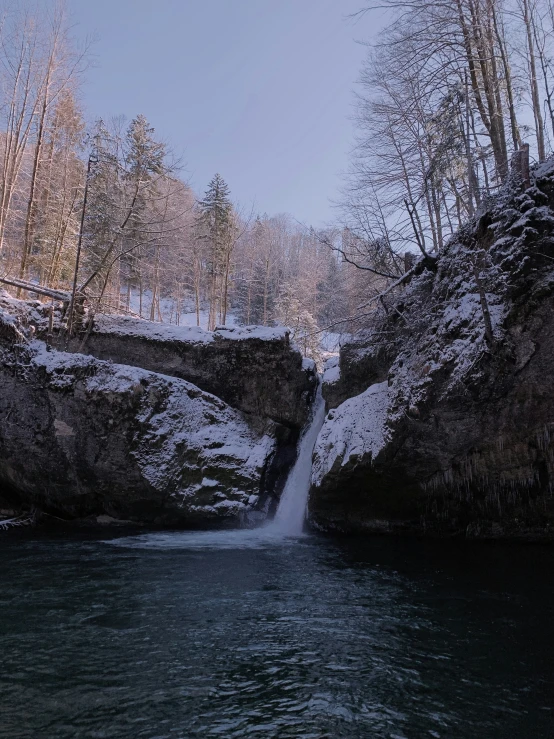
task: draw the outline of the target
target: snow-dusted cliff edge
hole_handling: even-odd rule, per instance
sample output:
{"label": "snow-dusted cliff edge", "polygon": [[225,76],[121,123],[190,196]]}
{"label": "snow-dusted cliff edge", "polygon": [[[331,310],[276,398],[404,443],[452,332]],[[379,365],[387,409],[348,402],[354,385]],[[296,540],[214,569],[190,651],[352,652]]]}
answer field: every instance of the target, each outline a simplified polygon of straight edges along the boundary
{"label": "snow-dusted cliff edge", "polygon": [[[331,409],[316,444],[309,509],[311,524],[319,528],[352,531],[408,531],[464,534],[470,536],[503,536],[554,537],[554,161],[535,170],[531,189],[506,188],[477,220],[453,238],[434,264],[421,264],[405,288],[386,298],[388,311],[373,328],[343,347],[338,364],[329,368],[324,379],[324,394]],[[486,337],[486,312],[490,317],[492,336]]]}
{"label": "snow-dusted cliff edge", "polygon": [[[164,374],[79,353],[68,353],[49,348],[35,337],[44,329],[41,304],[15,300],[4,294],[0,299],[0,508],[37,509],[58,518],[97,521],[116,519],[163,526],[234,525],[266,516],[294,458],[295,444],[315,390],[315,376],[283,332],[256,331],[210,334],[192,337],[186,328],[154,337],[146,321],[114,323],[104,329],[113,353],[117,352],[117,339],[132,328],[132,344],[121,342],[118,358],[125,362],[125,352],[142,350],[145,365],[163,369],[163,358],[173,357]],[[188,366],[196,367],[199,383],[223,385],[241,375],[240,392],[227,394],[238,401],[234,405],[175,374],[184,374],[181,358],[191,356]],[[210,345],[212,363],[195,351],[200,337],[203,350]],[[242,402],[250,378],[249,400]],[[264,370],[274,376],[259,377]],[[280,397],[274,390],[281,385]]]}

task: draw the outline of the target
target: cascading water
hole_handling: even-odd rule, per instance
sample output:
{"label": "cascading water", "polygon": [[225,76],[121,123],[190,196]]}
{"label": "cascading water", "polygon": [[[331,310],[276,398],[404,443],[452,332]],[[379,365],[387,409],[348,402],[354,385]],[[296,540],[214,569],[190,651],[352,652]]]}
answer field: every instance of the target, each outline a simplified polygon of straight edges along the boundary
{"label": "cascading water", "polygon": [[306,507],[309,492],[312,464],[312,454],[317,438],[325,419],[325,402],[322,396],[321,385],[319,383],[312,412],[311,419],[300,440],[297,460],[289,475],[274,519],[269,528],[285,535],[297,535],[302,533]]}

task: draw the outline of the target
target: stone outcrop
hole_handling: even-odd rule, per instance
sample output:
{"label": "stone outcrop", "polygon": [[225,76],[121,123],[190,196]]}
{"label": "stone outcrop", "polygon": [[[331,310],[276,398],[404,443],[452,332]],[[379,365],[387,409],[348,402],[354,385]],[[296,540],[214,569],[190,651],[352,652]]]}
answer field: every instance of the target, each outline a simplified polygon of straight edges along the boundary
{"label": "stone outcrop", "polygon": [[330,410],[316,445],[309,508],[311,525],[323,529],[349,531],[403,531],[490,537],[554,538],[554,161],[535,170],[532,188],[507,187],[475,222],[453,237],[435,262],[415,271],[408,283],[386,298],[388,313],[376,318],[374,328],[341,349],[340,363],[327,369],[324,390]]}
{"label": "stone outcrop", "polygon": [[[213,333],[196,327],[161,324],[126,316],[96,315],[90,328],[68,342],[60,331],[62,312],[58,304],[54,308],[52,345],[60,350],[90,355],[103,360],[137,367],[186,380],[219,397],[233,407],[246,413],[253,424],[260,418],[273,420],[297,434],[306,423],[316,389],[317,379],[315,364],[303,358],[298,348],[292,344],[288,329],[256,326],[240,327],[219,327]],[[17,300],[0,288],[0,310],[27,335],[47,339],[51,306],[36,300]]]}
{"label": "stone outcrop", "polygon": [[341,345],[339,356],[330,358],[326,363],[322,381],[322,392],[325,399],[327,408],[335,408],[348,399],[365,391],[370,384],[379,383],[387,379],[389,370],[395,357],[393,346],[374,343],[371,331],[362,331],[359,335],[352,336]]}
{"label": "stone outcrop", "polygon": [[5,331],[1,346],[0,377],[0,478],[3,498],[12,504],[39,509],[66,519],[101,516],[152,524],[190,526],[228,521],[236,524],[251,512],[267,509],[267,482],[272,473],[277,444],[275,423],[267,420],[264,428],[253,429],[240,412],[186,381],[130,367],[97,360],[92,357],[49,350],[40,341],[17,345]]}
{"label": "stone outcrop", "polygon": [[232,406],[254,417],[269,418],[288,427],[298,430],[305,424],[315,389],[316,377],[314,368],[305,364],[299,351],[292,347],[287,329],[257,327],[235,328],[222,327],[210,332],[194,327],[181,327],[158,324],[130,317],[112,317],[104,316],[96,319],[92,330],[85,340],[77,339],[70,344],[70,350],[78,350],[102,359],[138,367],[184,379],[219,397]]}
{"label": "stone outcrop", "polygon": [[[201,526],[259,520],[273,510],[296,454],[296,441],[309,412],[316,385],[315,369],[290,342],[286,330],[261,328],[221,329],[213,333],[194,328],[163,326],[136,319],[108,318],[99,319],[84,345],[88,354],[77,352],[83,336],[69,342],[69,353],[46,345],[50,307],[37,301],[20,301],[1,291],[0,304],[0,501],[5,507],[36,508],[66,519],[94,517],[101,521],[115,518],[157,525]],[[50,341],[64,348],[66,341],[55,332]],[[59,327],[60,311],[53,318]]]}

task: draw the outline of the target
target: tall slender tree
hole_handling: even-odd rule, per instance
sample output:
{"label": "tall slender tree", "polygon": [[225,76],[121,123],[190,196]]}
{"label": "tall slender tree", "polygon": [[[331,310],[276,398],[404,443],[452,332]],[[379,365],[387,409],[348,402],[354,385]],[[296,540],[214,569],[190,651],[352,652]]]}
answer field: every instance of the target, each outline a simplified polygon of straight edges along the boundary
{"label": "tall slender tree", "polygon": [[199,201],[199,224],[203,238],[207,245],[207,264],[209,275],[209,307],[208,330],[214,330],[218,318],[225,324],[227,308],[229,274],[235,227],[233,206],[230,199],[230,192],[228,186],[220,175],[216,174],[209,184],[203,199]]}

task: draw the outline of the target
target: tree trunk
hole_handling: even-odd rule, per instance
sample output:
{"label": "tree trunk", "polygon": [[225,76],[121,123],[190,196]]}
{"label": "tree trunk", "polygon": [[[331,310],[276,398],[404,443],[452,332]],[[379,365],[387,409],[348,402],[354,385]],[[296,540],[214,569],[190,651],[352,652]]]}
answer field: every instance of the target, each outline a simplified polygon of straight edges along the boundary
{"label": "tree trunk", "polygon": [[535,123],[538,153],[539,161],[544,161],[546,157],[544,133],[544,124],[542,115],[536,68],[535,56],[530,14],[529,9],[529,0],[521,0],[522,4],[523,16],[526,32],[529,58],[528,58],[531,88],[532,98],[532,104]]}

